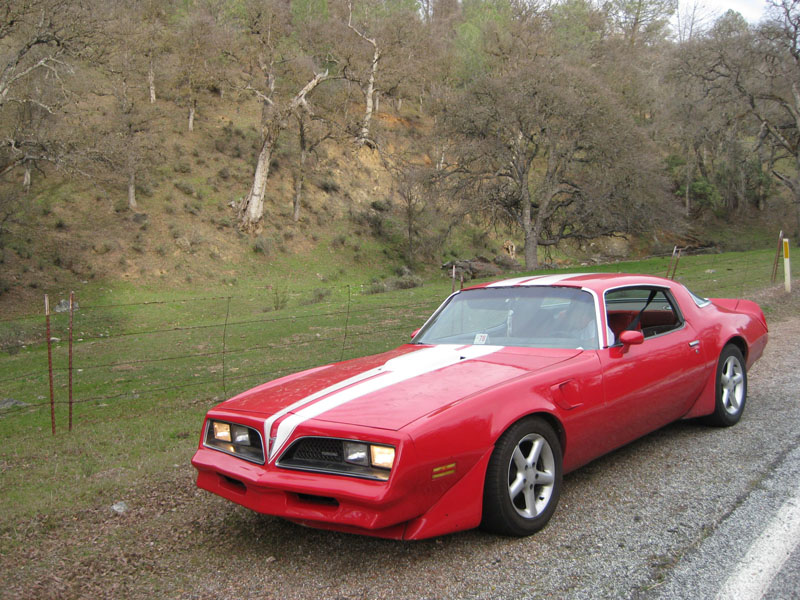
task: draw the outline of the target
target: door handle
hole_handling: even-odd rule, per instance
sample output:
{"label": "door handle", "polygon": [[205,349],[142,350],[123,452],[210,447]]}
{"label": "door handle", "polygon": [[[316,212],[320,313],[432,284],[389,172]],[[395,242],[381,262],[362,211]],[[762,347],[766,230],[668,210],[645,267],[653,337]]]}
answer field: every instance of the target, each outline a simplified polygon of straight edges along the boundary
{"label": "door handle", "polygon": [[700,341],[699,340],[695,340],[691,342],[689,342],[689,346],[693,348],[695,348],[699,346],[700,345]]}

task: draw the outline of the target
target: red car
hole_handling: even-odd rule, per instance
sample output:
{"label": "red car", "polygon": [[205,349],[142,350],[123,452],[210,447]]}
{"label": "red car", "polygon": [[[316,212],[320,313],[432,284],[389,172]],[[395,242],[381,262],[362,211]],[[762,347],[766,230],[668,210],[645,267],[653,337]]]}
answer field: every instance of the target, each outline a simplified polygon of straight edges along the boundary
{"label": "red car", "polygon": [[545,525],[557,506],[563,474],[675,420],[700,418],[717,427],[734,425],[745,408],[748,368],[761,356],[768,339],[766,321],[758,305],[746,300],[701,299],[675,281],[649,276],[606,274],[561,274],[551,276],[523,277],[465,289],[450,296],[413,337],[412,342],[386,353],[316,368],[270,382],[231,398],[208,412],[193,463],[198,472],[197,485],[251,509],[310,526],[398,539],[420,539],[480,526],[492,532],[516,536],[530,535]]}

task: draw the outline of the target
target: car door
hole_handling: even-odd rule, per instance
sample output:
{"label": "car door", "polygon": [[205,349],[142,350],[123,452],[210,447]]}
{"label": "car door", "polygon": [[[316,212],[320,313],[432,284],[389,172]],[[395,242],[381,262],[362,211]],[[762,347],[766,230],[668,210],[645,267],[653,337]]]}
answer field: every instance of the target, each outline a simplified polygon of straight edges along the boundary
{"label": "car door", "polygon": [[684,320],[679,306],[667,288],[629,287],[605,293],[605,306],[608,314],[628,314],[630,318],[627,329],[641,330],[645,336],[642,344],[628,345],[616,344],[599,352],[602,369],[606,419],[604,425],[610,448],[615,448],[680,418],[688,411],[703,389],[705,382],[704,357],[697,332]]}

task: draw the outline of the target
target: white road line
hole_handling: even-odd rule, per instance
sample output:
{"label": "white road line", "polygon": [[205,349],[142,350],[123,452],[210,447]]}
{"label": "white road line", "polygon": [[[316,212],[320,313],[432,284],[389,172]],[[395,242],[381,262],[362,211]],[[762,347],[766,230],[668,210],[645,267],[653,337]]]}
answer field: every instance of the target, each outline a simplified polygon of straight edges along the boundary
{"label": "white road line", "polygon": [[786,501],[762,534],[750,548],[745,557],[737,567],[736,573],[729,578],[716,596],[717,600],[758,600],[768,591],[772,580],[800,542],[800,486],[798,486],[793,497]]}

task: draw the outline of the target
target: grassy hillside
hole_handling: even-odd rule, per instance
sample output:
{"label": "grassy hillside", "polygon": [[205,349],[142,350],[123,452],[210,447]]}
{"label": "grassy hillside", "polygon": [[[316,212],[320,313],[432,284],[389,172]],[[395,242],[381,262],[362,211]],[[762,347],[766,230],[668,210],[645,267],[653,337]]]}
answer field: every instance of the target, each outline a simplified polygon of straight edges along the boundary
{"label": "grassy hillside", "polygon": [[[157,295],[224,295],[255,287],[309,291],[321,285],[362,285],[396,276],[406,265],[426,279],[439,278],[441,264],[454,258],[491,257],[500,252],[504,240],[513,239],[521,251],[519,233],[484,222],[476,214],[452,223],[445,212],[434,212],[426,226],[435,232],[449,229],[449,235],[428,240],[411,265],[406,264],[403,214],[378,151],[334,143],[320,148],[309,175],[299,223],[292,220],[293,174],[297,164],[296,141],[287,134],[273,160],[263,230],[248,236],[237,231],[236,204],[249,190],[260,141],[257,110],[252,102],[212,97],[200,108],[193,133],[186,131],[185,115],[169,101],[159,101],[155,141],[162,150],[157,160],[138,181],[136,211],[128,208],[124,180],[103,172],[91,178],[54,171],[35,172],[32,190],[21,198],[20,209],[0,241],[0,310],[7,316],[42,312],[44,292],[62,298],[73,288],[82,302],[129,301]],[[627,242],[601,240],[580,246],[566,245],[541,256],[562,265],[668,251],[682,239],[667,235]],[[735,219],[720,226],[717,220],[695,229],[694,240],[740,250],[769,246],[778,228],[776,224]],[[398,113],[388,103],[376,119],[376,132],[388,149],[403,145],[408,138],[425,133],[429,127],[408,106]],[[21,182],[13,182],[13,193],[20,193]]]}

